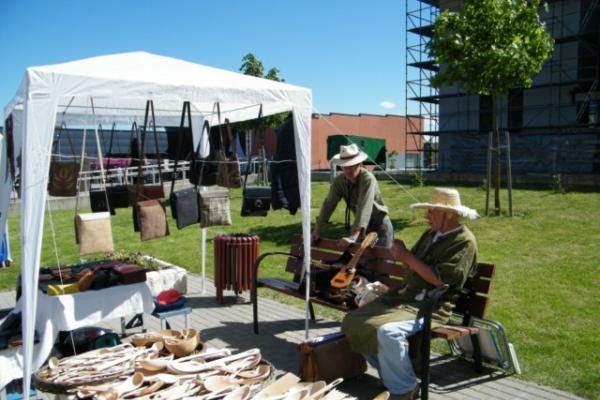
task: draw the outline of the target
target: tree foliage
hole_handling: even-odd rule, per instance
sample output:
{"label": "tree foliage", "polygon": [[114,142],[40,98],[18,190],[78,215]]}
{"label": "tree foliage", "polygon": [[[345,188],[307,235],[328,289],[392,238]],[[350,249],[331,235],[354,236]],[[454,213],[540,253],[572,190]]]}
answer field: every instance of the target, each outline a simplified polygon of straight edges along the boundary
{"label": "tree foliage", "polygon": [[545,30],[544,23],[540,21],[538,12],[543,0],[462,0],[460,13],[449,9],[444,10],[436,20],[433,30],[433,36],[428,46],[430,54],[440,66],[440,70],[431,80],[432,84],[438,87],[457,84],[469,94],[475,94],[491,96],[492,102],[492,119],[493,133],[491,145],[495,152],[494,204],[496,216],[501,213],[499,193],[501,180],[500,143],[500,134],[498,114],[499,97],[506,96],[510,89],[516,87],[531,87],[533,75],[540,72],[545,61],[551,54],[554,44],[552,37]]}
{"label": "tree foliage", "polygon": [[444,10],[437,19],[434,26],[434,35],[429,44],[430,54],[443,67],[431,81],[434,86],[458,84],[471,94],[477,93],[481,95],[506,94],[512,87],[531,87],[533,75],[540,72],[544,62],[551,54],[553,47],[553,39],[545,30],[544,23],[540,21],[538,11],[542,0],[463,0],[461,12]]}
{"label": "tree foliage", "polygon": [[[268,70],[266,74],[264,72],[264,67],[262,62],[252,53],[247,53],[242,59],[242,63],[239,70],[244,74],[279,82],[285,82],[285,80],[279,77],[279,69],[273,67]],[[266,126],[278,126],[284,121],[287,116],[287,113],[284,114],[271,116],[266,118]]]}

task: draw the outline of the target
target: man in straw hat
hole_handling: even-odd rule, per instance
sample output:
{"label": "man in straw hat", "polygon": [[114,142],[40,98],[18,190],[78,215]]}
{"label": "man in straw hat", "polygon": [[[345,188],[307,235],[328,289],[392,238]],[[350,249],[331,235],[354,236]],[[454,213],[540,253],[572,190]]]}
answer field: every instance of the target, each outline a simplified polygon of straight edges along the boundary
{"label": "man in straw hat", "polygon": [[[377,181],[373,174],[366,169],[362,167],[362,162],[368,158],[367,154],[361,151],[356,144],[340,145],[340,152],[331,159],[332,163],[342,168],[342,173],[335,178],[323,203],[312,236],[313,241],[319,239],[321,229],[328,221],[341,199],[346,202],[346,227],[349,231],[348,235],[340,239],[340,246],[345,247],[357,241],[362,233],[377,232],[378,236],[377,246],[391,247],[393,240],[393,230],[388,209],[383,202]],[[350,212],[355,215],[353,223],[350,227]]]}
{"label": "man in straw hat", "polygon": [[410,251],[406,247],[402,241],[396,240],[390,252],[409,269],[407,276],[398,287],[390,289],[385,295],[361,308],[347,314],[342,323],[342,329],[354,351],[363,355],[369,363],[376,367],[384,384],[396,399],[414,399],[418,391],[418,384],[408,353],[408,337],[422,329],[423,318],[416,319],[420,304],[428,290],[447,284],[449,289],[433,316],[433,325],[446,323],[450,317],[456,295],[462,287],[469,273],[476,263],[477,255],[477,246],[475,238],[471,231],[459,222],[459,217],[477,218],[477,212],[461,204],[459,193],[456,189],[437,188],[433,190],[429,202],[412,204],[412,209],[426,209],[426,218],[430,227],[422,235]]}

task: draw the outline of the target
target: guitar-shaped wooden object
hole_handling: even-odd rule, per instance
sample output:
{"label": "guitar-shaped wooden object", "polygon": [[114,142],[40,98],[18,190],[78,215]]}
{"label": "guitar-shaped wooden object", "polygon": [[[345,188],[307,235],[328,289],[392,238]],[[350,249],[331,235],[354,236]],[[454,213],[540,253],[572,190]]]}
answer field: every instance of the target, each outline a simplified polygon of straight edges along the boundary
{"label": "guitar-shaped wooden object", "polygon": [[330,283],[332,287],[340,289],[348,287],[354,277],[356,270],[356,266],[360,258],[366,249],[373,246],[376,242],[378,238],[376,232],[371,232],[364,238],[359,247],[348,264],[341,268],[341,270],[331,279]]}

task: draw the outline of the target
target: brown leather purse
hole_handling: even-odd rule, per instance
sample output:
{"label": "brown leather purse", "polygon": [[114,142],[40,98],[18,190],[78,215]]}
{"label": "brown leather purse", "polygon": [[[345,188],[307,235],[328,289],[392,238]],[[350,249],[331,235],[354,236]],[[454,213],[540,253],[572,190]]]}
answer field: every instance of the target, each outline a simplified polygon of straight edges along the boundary
{"label": "brown leather purse", "polygon": [[299,344],[299,375],[304,382],[311,382],[322,380],[329,382],[341,377],[345,379],[355,377],[362,374],[366,371],[367,367],[365,359],[360,355],[352,351],[346,337],[341,332],[309,339]]}
{"label": "brown leather purse", "polygon": [[[75,152],[71,136],[64,123],[63,123],[58,130],[57,136],[52,147],[52,158],[50,163],[48,189],[49,194],[53,196],[65,196],[73,197],[77,195],[77,186],[80,169],[80,163],[76,158]],[[71,158],[66,160],[61,159],[59,155],[60,151],[60,138],[63,132],[65,132],[71,152]]]}
{"label": "brown leather purse", "polygon": [[147,100],[146,107],[144,125],[141,141],[140,159],[144,160],[146,132],[151,123],[153,133],[158,164],[159,181],[159,185],[148,186],[144,186],[144,180],[141,163],[138,164],[138,171],[136,191],[136,202],[133,209],[134,230],[139,229],[141,241],[148,240],[169,235],[169,231],[166,214],[161,165],[160,152],[156,130],[153,100]]}

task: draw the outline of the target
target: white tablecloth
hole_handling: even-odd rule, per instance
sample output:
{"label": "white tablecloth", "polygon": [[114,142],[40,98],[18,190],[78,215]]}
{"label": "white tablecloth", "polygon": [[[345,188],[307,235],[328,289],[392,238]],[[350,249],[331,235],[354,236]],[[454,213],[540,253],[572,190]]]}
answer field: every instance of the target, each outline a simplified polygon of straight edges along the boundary
{"label": "white tablecloth", "polygon": [[146,282],[150,289],[152,296],[156,296],[165,290],[172,289],[176,289],[182,294],[187,294],[187,271],[180,267],[165,262],[161,260],[155,259],[156,262],[160,265],[162,269],[158,271],[149,271],[146,275]]}
{"label": "white tablecloth", "polygon": [[[35,348],[32,370],[37,371],[49,356],[59,331],[67,331],[95,324],[105,320],[127,317],[140,313],[151,313],[154,308],[150,288],[145,282],[136,284],[117,286],[100,290],[93,290],[69,295],[49,296],[40,291],[38,295],[36,323],[36,330],[39,336],[40,342]],[[0,352],[0,389],[14,379],[22,378],[22,347],[17,349],[10,349]],[[15,313],[22,309],[20,300],[15,307]]]}

